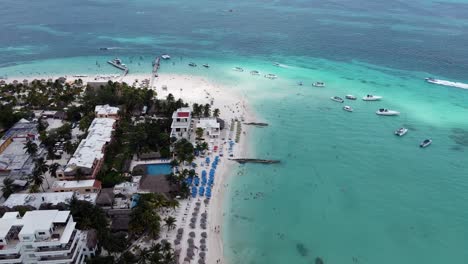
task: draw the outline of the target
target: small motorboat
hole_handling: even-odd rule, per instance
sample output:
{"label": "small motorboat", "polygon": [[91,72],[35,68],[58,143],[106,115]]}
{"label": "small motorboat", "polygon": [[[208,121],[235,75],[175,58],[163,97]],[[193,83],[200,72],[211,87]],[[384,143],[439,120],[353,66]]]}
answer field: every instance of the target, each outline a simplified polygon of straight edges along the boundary
{"label": "small motorboat", "polygon": [[337,96],[333,96],[335,97],[331,97],[331,100],[341,103],[345,102],[344,101],[343,99]]}
{"label": "small motorboat", "polygon": [[192,67],[197,67],[197,64],[196,64],[192,62],[191,61],[188,65]]}
{"label": "small motorboat", "polygon": [[278,77],[274,74],[267,74],[263,76],[266,78],[271,79],[275,79]]}
{"label": "small motorboat", "polygon": [[98,48],[103,51],[109,50],[109,48],[105,47],[100,47],[102,48]]}
{"label": "small motorboat", "polygon": [[279,67],[281,64],[277,62],[274,62],[273,65]]}
{"label": "small motorboat", "polygon": [[343,110],[350,112],[353,112],[353,108],[350,106],[345,106],[344,105]]}
{"label": "small motorboat", "polygon": [[400,112],[392,110],[381,108],[380,110],[379,108],[376,112],[377,115],[391,116],[395,116],[400,114]]}
{"label": "small motorboat", "polygon": [[400,137],[405,135],[408,131],[408,129],[403,127],[401,128],[400,128],[394,132],[395,135],[400,136]]}
{"label": "small motorboat", "polygon": [[166,54],[163,54],[162,56],[161,54],[161,58],[165,60],[169,60],[171,58],[170,55]]}
{"label": "small motorboat", "polygon": [[349,100],[356,100],[357,98],[353,95],[346,95],[345,98]]}
{"label": "small motorboat", "polygon": [[243,72],[244,71],[243,68],[239,67],[236,67],[232,69],[239,72]]}
{"label": "small motorboat", "polygon": [[209,64],[203,64],[202,66],[206,68],[209,68],[210,67]]}
{"label": "small motorboat", "polygon": [[312,85],[315,87],[325,87],[325,83],[323,82],[314,82]]}
{"label": "small motorboat", "polygon": [[299,82],[297,83],[299,86],[303,86],[303,82]]}
{"label": "small motorboat", "polygon": [[255,75],[256,76],[260,75],[260,72],[256,70],[254,70],[250,72],[251,75]]}
{"label": "small motorboat", "polygon": [[432,140],[430,139],[425,139],[424,141],[420,143],[420,147],[423,148],[427,147],[432,144]]}
{"label": "small motorboat", "polygon": [[377,101],[382,99],[382,96],[376,96],[368,94],[367,96],[366,94],[366,96],[362,98],[362,100],[367,101]]}

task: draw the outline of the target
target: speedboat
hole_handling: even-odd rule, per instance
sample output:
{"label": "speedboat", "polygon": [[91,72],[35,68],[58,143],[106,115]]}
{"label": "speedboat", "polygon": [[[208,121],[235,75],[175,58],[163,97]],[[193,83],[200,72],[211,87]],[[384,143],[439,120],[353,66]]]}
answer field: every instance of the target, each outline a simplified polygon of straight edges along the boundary
{"label": "speedboat", "polygon": [[325,83],[323,82],[314,82],[312,85],[315,87],[325,87]]}
{"label": "speedboat", "polygon": [[423,148],[427,147],[432,144],[432,140],[430,139],[425,139],[424,141],[420,143],[420,147]]}
{"label": "speedboat", "polygon": [[191,61],[188,65],[192,67],[197,67],[197,64],[196,64],[192,62]]}
{"label": "speedboat", "polygon": [[210,67],[209,64],[203,64],[203,67],[208,68]]}
{"label": "speedboat", "polygon": [[276,62],[274,62],[273,65],[276,66],[280,66],[280,63]]}
{"label": "speedboat", "polygon": [[250,72],[251,75],[255,75],[256,76],[260,75],[260,72],[256,70],[254,70]]}
{"label": "speedboat", "polygon": [[426,80],[425,81],[429,83],[437,84],[437,80],[435,78],[429,77],[424,79]]}
{"label": "speedboat", "polygon": [[400,137],[405,135],[408,131],[408,129],[403,127],[401,128],[400,128],[394,132],[395,135],[400,136]]}
{"label": "speedboat", "polygon": [[344,105],[343,110],[350,112],[353,112],[353,108],[349,106],[345,106]]}
{"label": "speedboat", "polygon": [[376,96],[368,94],[367,96],[366,94],[366,96],[362,98],[362,100],[367,101],[377,101],[382,99],[382,96]]}
{"label": "speedboat", "polygon": [[98,49],[105,51],[109,49],[106,47],[102,47]]}
{"label": "speedboat", "polygon": [[170,55],[166,54],[163,54],[162,56],[161,54],[161,58],[165,60],[169,60],[171,58]]}
{"label": "speedboat", "polygon": [[357,98],[353,95],[346,95],[345,98],[349,100],[356,100]]}
{"label": "speedboat", "polygon": [[244,71],[243,68],[239,67],[236,67],[232,69],[239,72],[243,72]]}
{"label": "speedboat", "polygon": [[266,78],[271,79],[275,79],[278,77],[276,75],[272,74],[267,74],[263,76]]}
{"label": "speedboat", "polygon": [[377,116],[378,115],[391,116],[395,116],[400,114],[400,112],[392,110],[382,108],[376,111]]}
{"label": "speedboat", "polygon": [[331,97],[331,100],[341,103],[345,102],[344,101],[343,99],[337,96],[333,96],[335,97]]}

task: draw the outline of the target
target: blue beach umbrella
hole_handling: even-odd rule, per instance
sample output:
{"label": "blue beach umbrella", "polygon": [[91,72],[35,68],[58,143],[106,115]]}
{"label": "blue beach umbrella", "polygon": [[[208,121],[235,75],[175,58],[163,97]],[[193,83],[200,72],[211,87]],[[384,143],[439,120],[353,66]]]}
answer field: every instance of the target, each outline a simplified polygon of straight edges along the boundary
{"label": "blue beach umbrella", "polygon": [[206,170],[203,170],[202,173],[202,177],[207,175],[207,174]]}

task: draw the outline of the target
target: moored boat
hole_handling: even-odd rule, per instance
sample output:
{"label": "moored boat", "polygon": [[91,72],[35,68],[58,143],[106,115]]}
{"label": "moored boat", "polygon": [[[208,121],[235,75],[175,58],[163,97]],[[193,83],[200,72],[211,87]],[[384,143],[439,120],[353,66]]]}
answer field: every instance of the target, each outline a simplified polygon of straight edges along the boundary
{"label": "moored boat", "polygon": [[341,103],[345,102],[344,101],[343,99],[337,96],[333,96],[332,98],[331,96],[331,100]]}
{"label": "moored boat", "polygon": [[122,62],[119,58],[116,58],[110,61],[108,61],[108,63],[117,68],[126,71],[124,70],[128,70],[127,66],[124,64]]}
{"label": "moored boat", "polygon": [[403,127],[401,128],[400,128],[394,132],[395,135],[400,136],[400,137],[405,135],[408,131],[408,129]]}
{"label": "moored boat", "polygon": [[244,71],[243,68],[239,67],[235,67],[232,69],[239,72],[243,72]]}
{"label": "moored boat", "polygon": [[395,116],[400,114],[400,112],[392,110],[381,108],[382,109],[378,109],[376,112],[377,115],[390,116]]}
{"label": "moored boat", "polygon": [[325,83],[323,82],[314,82],[312,85],[312,86],[317,87],[325,87]]}
{"label": "moored boat", "polygon": [[425,139],[424,141],[420,143],[420,147],[423,148],[427,147],[432,144],[432,139]]}
{"label": "moored boat", "polygon": [[161,54],[161,58],[165,60],[169,60],[171,58],[170,55],[166,54],[163,54],[162,56]]}
{"label": "moored boat", "polygon": [[250,72],[251,75],[255,75],[256,76],[260,75],[260,72],[256,70],[254,70]]}
{"label": "moored boat", "polygon": [[350,112],[353,112],[353,108],[350,106],[345,106],[344,105],[343,110]]}
{"label": "moored boat", "polygon": [[263,76],[266,78],[271,79],[275,79],[278,77],[274,74],[267,74]]}
{"label": "moored boat", "polygon": [[209,64],[203,64],[203,67],[208,68],[210,67]]}
{"label": "moored boat", "polygon": [[367,96],[366,94],[366,96],[362,98],[362,100],[367,101],[378,101],[382,99],[382,96],[376,96],[368,94]]}
{"label": "moored boat", "polygon": [[196,64],[192,62],[191,61],[188,65],[192,67],[197,67],[197,64]]}
{"label": "moored boat", "polygon": [[357,98],[353,95],[346,95],[345,98],[349,100],[356,100]]}

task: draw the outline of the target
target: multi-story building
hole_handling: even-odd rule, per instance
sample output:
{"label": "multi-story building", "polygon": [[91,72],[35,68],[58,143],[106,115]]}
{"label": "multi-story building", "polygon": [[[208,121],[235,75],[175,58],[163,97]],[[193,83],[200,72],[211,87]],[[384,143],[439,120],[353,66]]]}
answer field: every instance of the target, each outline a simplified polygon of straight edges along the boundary
{"label": "multi-story building", "polygon": [[73,192],[81,194],[96,193],[100,193],[98,192],[102,189],[101,182],[98,180],[82,180],[78,181],[56,181],[52,184],[51,189],[52,191],[57,192]]}
{"label": "multi-story building", "polygon": [[171,137],[175,137],[178,139],[184,138],[189,139],[191,134],[191,120],[192,120],[190,108],[179,108],[178,110],[173,113],[172,117],[171,132]]}
{"label": "multi-story building", "polygon": [[73,155],[64,169],[57,170],[57,178],[63,180],[72,180],[77,176],[78,172],[82,178],[89,179],[94,179],[101,168],[104,160],[105,147],[112,141],[112,134],[115,128],[116,120],[111,118],[95,118],[89,128],[87,137],[81,141]]}
{"label": "multi-story building", "polygon": [[88,233],[75,229],[76,223],[73,219],[69,211],[47,210],[27,211],[22,218],[18,212],[7,212],[0,220],[0,263],[5,263],[14,264],[16,263],[55,264],[64,263],[62,264],[74,263],[79,264],[84,263],[85,258],[95,255],[96,245],[88,243]]}
{"label": "multi-story building", "polygon": [[219,138],[221,129],[220,128],[220,124],[217,119],[218,118],[200,118],[197,123],[196,126],[197,128],[201,128],[203,129],[205,134],[210,138]]}

